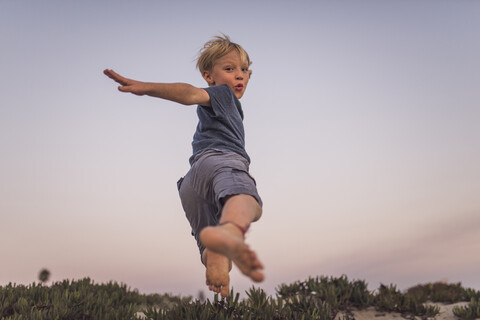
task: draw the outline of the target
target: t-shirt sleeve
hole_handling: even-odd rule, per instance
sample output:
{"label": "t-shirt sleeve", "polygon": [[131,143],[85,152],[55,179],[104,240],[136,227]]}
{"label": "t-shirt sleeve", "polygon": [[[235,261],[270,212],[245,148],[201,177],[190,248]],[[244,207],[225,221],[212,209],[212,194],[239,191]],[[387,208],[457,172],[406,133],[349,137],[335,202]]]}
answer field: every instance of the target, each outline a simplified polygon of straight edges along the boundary
{"label": "t-shirt sleeve", "polygon": [[220,118],[229,117],[236,113],[240,113],[241,118],[243,119],[243,114],[238,100],[231,89],[226,85],[222,85],[218,86],[214,86],[205,88],[206,92],[209,94],[211,107],[204,107],[207,111]]}

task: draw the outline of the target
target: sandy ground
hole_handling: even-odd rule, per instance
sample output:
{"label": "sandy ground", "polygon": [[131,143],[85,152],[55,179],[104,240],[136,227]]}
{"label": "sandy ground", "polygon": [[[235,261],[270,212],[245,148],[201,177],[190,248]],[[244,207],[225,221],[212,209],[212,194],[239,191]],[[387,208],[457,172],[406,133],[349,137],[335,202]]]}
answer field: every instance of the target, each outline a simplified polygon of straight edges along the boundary
{"label": "sandy ground", "polygon": [[[369,320],[373,319],[378,320],[397,320],[410,319],[421,320],[421,317],[414,317],[407,315],[403,315],[399,313],[391,312],[379,312],[372,307],[364,310],[358,311],[353,311],[353,318],[351,314],[349,319],[362,320]],[[433,305],[438,305],[440,308],[440,314],[431,319],[440,320],[458,320],[459,318],[455,317],[452,311],[453,307],[458,306],[463,306],[468,305],[468,302],[461,302],[453,304],[442,304],[436,303]],[[334,320],[340,320],[345,319],[345,312],[339,312]]]}
{"label": "sandy ground", "polygon": [[[351,312],[349,319],[354,320],[401,320],[405,319],[414,320],[422,320],[422,317],[414,317],[407,315],[403,315],[399,313],[391,312],[381,312],[377,311],[372,307],[371,307],[364,310]],[[459,318],[455,317],[452,311],[453,307],[458,306],[463,306],[468,305],[468,302],[460,302],[453,304],[442,304],[436,303],[440,308],[440,314],[435,317],[430,319],[441,320],[459,320]],[[336,315],[335,320],[341,320],[345,319],[345,312],[340,312]],[[136,314],[142,318],[144,318],[144,314],[140,312]]]}

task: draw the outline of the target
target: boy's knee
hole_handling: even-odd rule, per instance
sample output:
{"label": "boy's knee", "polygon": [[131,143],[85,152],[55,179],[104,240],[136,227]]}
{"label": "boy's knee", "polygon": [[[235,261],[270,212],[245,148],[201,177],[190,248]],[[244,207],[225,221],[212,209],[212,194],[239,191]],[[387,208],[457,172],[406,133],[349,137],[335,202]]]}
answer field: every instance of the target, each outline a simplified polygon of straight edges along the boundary
{"label": "boy's knee", "polygon": [[256,198],[250,195],[244,195],[250,204],[253,208],[254,214],[255,212],[254,218],[252,222],[254,222],[260,219],[262,215],[263,211],[263,210]]}
{"label": "boy's knee", "polygon": [[261,217],[263,213],[263,209],[262,208],[258,203],[257,201],[256,203],[257,209],[255,218],[254,218],[253,222],[258,221]]}
{"label": "boy's knee", "polygon": [[236,194],[238,195],[233,195],[225,198],[225,202],[224,209],[227,207],[235,207],[239,206],[245,208],[249,208],[246,210],[254,214],[251,221],[255,221],[259,220],[262,214],[262,208],[258,202],[256,198],[251,195],[245,194]]}

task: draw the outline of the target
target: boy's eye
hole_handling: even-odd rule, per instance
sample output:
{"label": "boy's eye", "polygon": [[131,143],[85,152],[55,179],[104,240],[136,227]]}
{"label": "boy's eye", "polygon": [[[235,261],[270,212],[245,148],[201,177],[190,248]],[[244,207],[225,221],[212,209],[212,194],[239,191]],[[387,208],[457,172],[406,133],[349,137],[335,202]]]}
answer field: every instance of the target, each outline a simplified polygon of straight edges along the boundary
{"label": "boy's eye", "polygon": [[225,70],[227,71],[231,71],[234,69],[231,67],[226,67]]}

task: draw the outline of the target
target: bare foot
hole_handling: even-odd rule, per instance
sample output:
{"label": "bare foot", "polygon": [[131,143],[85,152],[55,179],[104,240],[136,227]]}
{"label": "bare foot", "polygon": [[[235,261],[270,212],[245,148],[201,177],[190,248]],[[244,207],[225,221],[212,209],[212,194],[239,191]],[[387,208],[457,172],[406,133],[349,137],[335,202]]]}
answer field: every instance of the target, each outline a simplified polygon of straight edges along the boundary
{"label": "bare foot", "polygon": [[238,267],[243,274],[249,277],[256,282],[260,282],[264,280],[264,274],[259,270],[263,269],[263,265],[255,254],[244,241],[242,232],[233,224],[228,223],[226,224],[212,227],[212,226],[204,228],[200,234],[200,239],[207,249],[222,255],[232,260],[234,264]]}
{"label": "bare foot", "polygon": [[222,297],[228,296],[229,292],[229,281],[230,283],[229,273],[232,267],[231,261],[226,257],[220,254],[211,251],[207,249],[205,249],[202,256],[202,260],[206,268],[206,284],[212,292],[220,293]]}

